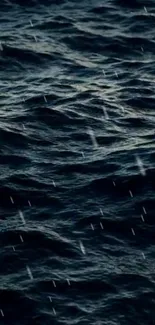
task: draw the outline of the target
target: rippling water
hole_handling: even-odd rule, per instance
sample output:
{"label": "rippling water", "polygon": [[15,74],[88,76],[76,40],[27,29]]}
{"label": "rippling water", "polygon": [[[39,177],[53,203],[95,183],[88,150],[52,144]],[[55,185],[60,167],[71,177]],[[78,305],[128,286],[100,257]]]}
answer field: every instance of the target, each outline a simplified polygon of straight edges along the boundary
{"label": "rippling water", "polygon": [[105,325],[155,324],[155,265],[154,261],[155,237],[154,211],[155,207],[155,170],[154,166],[155,152],[155,97],[154,81],[155,67],[155,2],[150,0],[89,0],[1,0],[0,5],[0,159],[1,166],[0,184],[0,324],[27,325],[56,324]]}

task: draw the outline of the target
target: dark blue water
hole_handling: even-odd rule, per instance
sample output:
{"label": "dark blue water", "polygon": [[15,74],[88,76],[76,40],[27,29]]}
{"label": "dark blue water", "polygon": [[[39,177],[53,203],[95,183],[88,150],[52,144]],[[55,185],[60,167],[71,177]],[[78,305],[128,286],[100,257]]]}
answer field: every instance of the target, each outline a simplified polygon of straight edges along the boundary
{"label": "dark blue water", "polygon": [[153,325],[155,320],[155,152],[155,0],[104,0],[1,0],[0,5],[0,209],[0,324],[4,325],[88,325]]}

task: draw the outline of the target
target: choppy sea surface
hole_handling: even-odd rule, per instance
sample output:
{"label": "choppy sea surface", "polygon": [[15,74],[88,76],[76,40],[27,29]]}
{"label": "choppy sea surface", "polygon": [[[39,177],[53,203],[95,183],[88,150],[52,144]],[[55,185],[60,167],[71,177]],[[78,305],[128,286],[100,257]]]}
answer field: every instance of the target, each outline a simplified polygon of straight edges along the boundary
{"label": "choppy sea surface", "polygon": [[121,0],[0,0],[0,7],[0,324],[5,325],[134,325],[153,325],[155,321],[155,5],[155,1]]}

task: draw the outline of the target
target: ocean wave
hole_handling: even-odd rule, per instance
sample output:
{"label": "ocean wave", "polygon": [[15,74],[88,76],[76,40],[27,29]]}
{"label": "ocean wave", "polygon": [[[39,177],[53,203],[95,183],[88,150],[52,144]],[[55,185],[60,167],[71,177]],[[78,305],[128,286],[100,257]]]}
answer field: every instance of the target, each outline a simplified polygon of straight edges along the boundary
{"label": "ocean wave", "polygon": [[102,324],[128,325],[137,323],[153,325],[154,319],[154,200],[155,155],[154,140],[154,4],[153,0],[118,1],[112,0],[101,1],[49,0],[1,0],[0,5],[1,16],[0,21],[0,108],[0,162],[1,166],[0,181],[0,260],[1,264],[0,303],[0,318],[2,324],[64,324],[97,325]]}

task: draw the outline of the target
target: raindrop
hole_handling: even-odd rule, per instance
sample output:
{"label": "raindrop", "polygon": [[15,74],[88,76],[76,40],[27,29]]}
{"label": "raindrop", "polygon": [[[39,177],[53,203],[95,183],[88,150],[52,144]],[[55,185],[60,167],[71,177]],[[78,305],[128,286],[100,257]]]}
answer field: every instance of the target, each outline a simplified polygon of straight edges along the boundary
{"label": "raindrop", "polygon": [[23,238],[20,234],[20,238],[21,242],[24,242]]}
{"label": "raindrop", "polygon": [[137,156],[136,159],[137,164],[139,168],[139,170],[142,176],[145,176],[146,174],[146,172],[144,168],[142,160],[141,161],[140,157]]}
{"label": "raindrop", "polygon": [[84,159],[85,157],[85,156],[84,152],[81,152],[81,153],[83,157]]}
{"label": "raindrop", "polygon": [[88,131],[88,133],[91,139],[94,149],[97,149],[98,148],[98,144],[94,134],[93,130],[89,128]]}
{"label": "raindrop", "polygon": [[2,309],[0,310],[1,312],[2,317],[4,317],[4,314]]}
{"label": "raindrop", "polygon": [[54,179],[52,183],[55,188],[56,186]]}
{"label": "raindrop", "polygon": [[104,228],[102,222],[100,222],[100,225],[103,230]]}
{"label": "raindrop", "polygon": [[86,254],[85,248],[81,240],[80,242],[80,246],[81,250],[84,255]]}
{"label": "raindrop", "polygon": [[108,120],[109,120],[109,116],[105,107],[103,109],[105,119]]}
{"label": "raindrop", "polygon": [[0,44],[0,51],[3,51],[3,47],[1,41]]}
{"label": "raindrop", "polygon": [[91,227],[93,231],[94,229],[94,227],[92,223],[91,222]]}
{"label": "raindrop", "polygon": [[31,20],[30,19],[30,24],[32,28],[33,26],[33,24]]}
{"label": "raindrop", "polygon": [[33,276],[31,271],[29,267],[30,266],[26,266],[27,270],[27,272],[31,280],[33,280]]}
{"label": "raindrop", "polygon": [[132,198],[133,196],[133,194],[131,190],[129,190],[129,193]]}
{"label": "raindrop", "polygon": [[132,233],[135,237],[135,232],[133,228],[131,228]]}
{"label": "raindrop", "polygon": [[147,9],[144,5],[144,10],[147,14],[148,13]]}
{"label": "raindrop", "polygon": [[53,314],[56,315],[56,312],[54,308],[53,309]]}
{"label": "raindrop", "polygon": [[24,216],[22,212],[23,211],[19,211],[19,215],[24,225],[26,224]]}
{"label": "raindrop", "polygon": [[44,98],[44,100],[47,104],[47,99],[45,95]]}
{"label": "raindrop", "polygon": [[143,215],[141,213],[141,218],[144,223],[145,221]]}
{"label": "raindrop", "polygon": [[37,43],[37,38],[34,34],[34,38]]}
{"label": "raindrop", "polygon": [[14,204],[14,201],[12,197],[10,196],[11,203]]}
{"label": "raindrop", "polygon": [[54,280],[53,279],[53,284],[55,288],[56,286],[56,284]]}
{"label": "raindrop", "polygon": [[147,214],[145,207],[143,207],[144,214]]}

